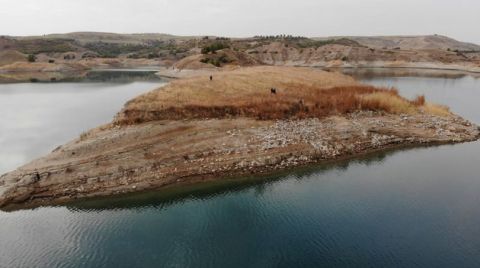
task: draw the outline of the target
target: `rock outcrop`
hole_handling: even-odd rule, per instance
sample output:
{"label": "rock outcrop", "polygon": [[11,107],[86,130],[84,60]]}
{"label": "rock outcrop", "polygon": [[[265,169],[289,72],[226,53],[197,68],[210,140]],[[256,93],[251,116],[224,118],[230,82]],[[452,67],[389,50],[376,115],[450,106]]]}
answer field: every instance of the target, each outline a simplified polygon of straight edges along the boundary
{"label": "rock outcrop", "polygon": [[456,116],[442,117],[423,114],[411,115],[395,115],[367,112],[360,112],[342,116],[335,116],[322,119],[263,121],[250,119],[171,121],[158,121],[132,126],[93,131],[59,148],[50,154],[16,170],[0,177],[0,207],[49,204],[96,196],[105,196],[209,180],[215,180],[242,175],[264,173],[327,160],[333,160],[400,146],[439,144],[472,141],[479,137],[478,127]]}

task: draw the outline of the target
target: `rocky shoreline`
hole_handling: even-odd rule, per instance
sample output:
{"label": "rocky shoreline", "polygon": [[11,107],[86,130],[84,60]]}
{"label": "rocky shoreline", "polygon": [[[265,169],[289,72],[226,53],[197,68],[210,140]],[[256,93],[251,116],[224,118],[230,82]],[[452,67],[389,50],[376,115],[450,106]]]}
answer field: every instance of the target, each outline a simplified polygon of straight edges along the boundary
{"label": "rocky shoreline", "polygon": [[477,140],[480,136],[479,127],[457,116],[438,116],[421,113],[412,115],[402,114],[388,114],[381,112],[356,112],[345,115],[306,119],[266,121],[245,118],[165,121],[156,121],[130,126],[105,127],[94,130],[67,144],[58,148],[48,155],[0,177],[0,208],[10,209],[63,203],[83,198],[105,196],[156,189],[168,186],[196,183],[254,174],[265,174],[304,165],[353,157],[371,152],[399,147],[457,143]]}
{"label": "rocky shoreline", "polygon": [[[356,69],[360,70],[365,69],[403,70],[419,70],[435,72],[436,75],[450,75],[454,72],[462,74],[468,74],[477,78],[480,74],[480,67],[475,65],[467,64],[446,64],[430,62],[384,62],[380,61],[368,62],[336,62],[316,62],[307,64],[303,62],[292,62],[279,64],[275,66],[287,66],[304,67],[319,68],[337,70],[343,70]],[[207,75],[214,74],[223,70],[223,69],[230,70],[235,69],[235,67],[228,68],[218,68],[196,69],[161,68],[156,74],[160,77],[170,79],[178,79],[201,75]]]}

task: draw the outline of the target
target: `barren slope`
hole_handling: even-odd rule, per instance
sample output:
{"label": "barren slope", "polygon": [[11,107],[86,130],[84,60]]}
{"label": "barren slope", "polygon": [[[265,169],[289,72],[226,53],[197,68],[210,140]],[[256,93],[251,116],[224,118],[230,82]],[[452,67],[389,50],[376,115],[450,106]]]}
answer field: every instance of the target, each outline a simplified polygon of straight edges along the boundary
{"label": "barren slope", "polygon": [[423,50],[424,49],[456,50],[465,51],[480,51],[480,45],[459,41],[449,37],[438,35],[427,35],[425,36],[353,36],[345,37],[356,41],[363,45],[373,48],[389,48],[391,49],[399,47],[403,49]]}

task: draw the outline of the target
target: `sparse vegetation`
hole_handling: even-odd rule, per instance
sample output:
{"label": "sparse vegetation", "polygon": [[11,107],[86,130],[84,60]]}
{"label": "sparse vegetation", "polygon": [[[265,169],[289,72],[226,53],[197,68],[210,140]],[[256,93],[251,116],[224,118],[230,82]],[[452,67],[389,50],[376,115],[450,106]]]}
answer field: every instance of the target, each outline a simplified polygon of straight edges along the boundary
{"label": "sparse vegetation", "polygon": [[113,58],[117,57],[122,54],[136,52],[141,51],[148,48],[146,45],[128,44],[106,43],[104,42],[97,42],[93,43],[89,43],[85,45],[86,48],[96,53],[102,57],[110,58],[109,57]]}
{"label": "sparse vegetation", "polygon": [[356,47],[361,46],[358,42],[345,38],[338,39],[318,40],[314,40],[306,38],[304,39],[299,39],[294,43],[297,47],[302,48],[317,48],[328,45],[337,44],[337,45],[352,46]]}
{"label": "sparse vegetation", "polygon": [[221,66],[230,62],[232,61],[225,55],[222,55],[218,57],[207,57],[200,60],[202,63],[211,64],[217,67],[221,67]]}
{"label": "sparse vegetation", "polygon": [[15,45],[19,51],[25,54],[54,53],[52,52],[62,53],[77,50],[73,44],[75,40],[65,39],[41,39],[36,39],[16,40]]}

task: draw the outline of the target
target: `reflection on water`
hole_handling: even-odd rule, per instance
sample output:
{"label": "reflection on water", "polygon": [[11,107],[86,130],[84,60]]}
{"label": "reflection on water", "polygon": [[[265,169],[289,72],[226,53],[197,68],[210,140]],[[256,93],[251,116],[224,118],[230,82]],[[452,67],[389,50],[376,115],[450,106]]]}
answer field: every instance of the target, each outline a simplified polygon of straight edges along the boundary
{"label": "reflection on water", "polygon": [[340,68],[325,68],[329,70],[341,72],[345,74],[350,75],[356,78],[363,79],[376,79],[380,77],[385,77],[389,78],[396,77],[417,77],[426,78],[424,77],[436,78],[457,79],[467,77],[480,77],[480,73],[468,73],[460,71],[452,70],[430,69],[423,69],[401,68]]}
{"label": "reflection on water", "polygon": [[85,77],[81,79],[81,82],[108,82],[125,83],[133,81],[161,81],[160,77],[156,75],[156,71],[151,71],[137,70],[134,69],[130,70],[104,70],[94,71],[87,73]]}
{"label": "reflection on water", "polygon": [[[265,176],[261,176],[237,178],[225,181],[203,183],[141,193],[136,193],[110,197],[104,197],[86,200],[82,200],[68,204],[66,207],[74,211],[110,210],[129,209],[138,209],[151,207],[160,208],[168,206],[191,198],[200,200],[209,199],[218,196],[226,195],[251,188],[255,188],[256,192],[261,193],[268,189],[269,185],[289,179],[293,176],[298,180],[315,175],[320,175],[334,169],[338,171],[345,171],[352,165],[356,165],[360,164],[365,166],[380,164],[389,155],[394,154],[398,150],[392,150],[373,154],[361,158],[318,165],[309,166],[295,169],[295,171],[286,171],[279,173]],[[417,150],[415,149],[404,149],[407,150]]]}
{"label": "reflection on water", "polygon": [[154,74],[159,70],[151,69],[99,69],[101,70],[70,72],[14,72],[0,73],[0,83],[12,83],[22,81],[38,82],[42,83],[75,82],[108,82],[125,83],[135,81],[160,81],[159,77]]}
{"label": "reflection on water", "polygon": [[0,264],[25,267],[159,267],[276,267],[280,266],[337,267],[387,266],[422,267],[474,267],[479,264],[478,254],[480,214],[478,210],[480,182],[472,173],[480,171],[477,167],[479,143],[423,149],[414,149],[391,154],[382,160],[353,161],[343,166],[322,167],[318,172],[312,171],[286,174],[280,179],[248,185],[189,194],[168,198],[152,196],[131,198],[132,205],[119,203],[89,202],[68,207],[44,208],[0,214],[2,221],[0,227],[1,239]]}
{"label": "reflection on water", "polygon": [[[411,149],[374,155],[362,159],[308,168],[298,171],[279,174],[268,180],[211,185],[207,188],[173,189],[161,192],[81,202],[67,206],[42,208],[7,213],[0,211],[0,267],[478,267],[480,263],[480,179],[480,142],[456,145]],[[429,99],[448,104],[461,114],[476,122],[480,122],[480,108],[469,99],[478,99],[479,82],[469,76],[457,79],[408,77],[380,78],[363,80],[373,84],[398,87],[403,94],[425,94]]]}

